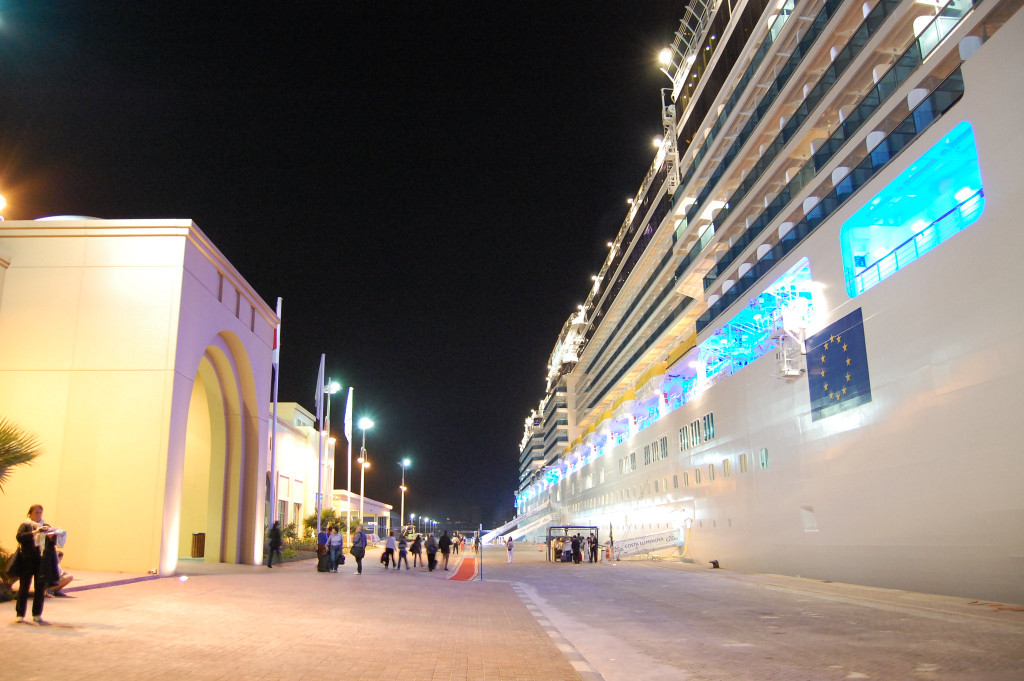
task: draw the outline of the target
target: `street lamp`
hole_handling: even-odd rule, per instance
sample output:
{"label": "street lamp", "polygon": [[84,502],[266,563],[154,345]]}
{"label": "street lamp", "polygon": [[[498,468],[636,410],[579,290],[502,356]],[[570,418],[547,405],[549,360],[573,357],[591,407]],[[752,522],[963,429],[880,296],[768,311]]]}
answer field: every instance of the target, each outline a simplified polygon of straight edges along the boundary
{"label": "street lamp", "polygon": [[[323,492],[322,477],[324,462],[324,443],[325,434],[329,438],[331,396],[340,390],[341,385],[337,382],[330,379],[323,386],[322,394],[327,396],[327,404],[326,417],[318,424],[320,429],[319,444],[319,454],[317,484],[317,533],[320,534],[323,500]],[[321,364],[321,373],[323,368]]]}
{"label": "street lamp", "polygon": [[404,498],[407,488],[405,484],[405,471],[411,462],[409,458],[404,458],[400,463],[402,470],[402,482],[400,487],[401,493],[400,516],[404,524]]}
{"label": "street lamp", "polygon": [[360,456],[357,461],[360,465],[360,477],[361,481],[359,519],[358,524],[363,524],[364,496],[364,487],[363,485],[365,468],[369,468],[369,463],[366,459],[366,454],[365,441],[366,431],[374,426],[374,422],[367,417],[363,417],[358,421],[358,426],[362,431],[362,443],[360,452]]}
{"label": "street lamp", "polygon": [[359,524],[363,524],[365,477],[365,470],[370,467],[370,463],[365,458],[365,456],[361,456],[356,460],[360,465],[360,499],[359,520]]}

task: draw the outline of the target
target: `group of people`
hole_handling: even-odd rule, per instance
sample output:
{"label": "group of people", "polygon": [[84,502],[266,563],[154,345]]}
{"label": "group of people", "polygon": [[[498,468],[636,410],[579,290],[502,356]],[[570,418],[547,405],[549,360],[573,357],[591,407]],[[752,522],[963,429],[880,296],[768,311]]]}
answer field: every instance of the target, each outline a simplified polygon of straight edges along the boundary
{"label": "group of people", "polygon": [[598,555],[599,545],[596,537],[592,532],[587,538],[578,533],[572,536],[555,538],[554,546],[555,560],[577,564],[582,563],[586,553],[587,562],[594,563],[598,562]]}
{"label": "group of people", "polygon": [[[465,544],[466,538],[457,531],[450,537],[446,529],[438,539],[433,533],[428,533],[425,539],[419,533],[409,542],[409,537],[392,530],[386,540],[381,562],[385,568],[401,569],[403,562],[406,569],[410,569],[409,554],[413,557],[412,567],[425,566],[430,571],[434,571],[443,559],[443,570],[449,570],[448,563],[452,553],[458,554]],[[322,529],[317,538],[317,552],[318,564],[326,567],[320,571],[337,573],[339,566],[344,564],[344,537],[335,526]],[[363,525],[359,525],[353,537],[349,552],[356,561],[356,574],[362,574],[362,562],[368,542]],[[267,567],[272,568],[275,555],[280,560],[282,541],[279,521],[274,523],[267,534],[269,547]],[[425,550],[426,560],[422,557]]]}
{"label": "group of people", "polygon": [[416,534],[410,545],[406,535],[398,536],[394,530],[389,533],[381,559],[385,569],[389,568],[400,569],[404,560],[407,571],[409,568],[408,553],[412,552],[413,560],[413,567],[424,565],[423,552],[427,552],[425,564],[429,571],[434,571],[437,567],[439,562],[437,556],[439,552],[443,559],[443,569],[447,571],[450,556],[452,552],[457,554],[464,543],[465,539],[457,532],[452,536],[445,530],[440,538],[436,538],[433,533],[429,533],[424,541],[421,534]]}
{"label": "group of people", "polygon": [[16,536],[19,547],[6,568],[11,576],[17,577],[19,584],[16,606],[16,619],[18,623],[24,622],[27,611],[29,589],[33,589],[32,617],[35,622],[41,623],[45,596],[64,596],[62,589],[74,579],[64,571],[59,563],[64,554],[57,549],[63,545],[66,535],[63,531],[51,526],[42,519],[43,505],[35,504],[30,507],[27,514],[28,519],[19,526]]}

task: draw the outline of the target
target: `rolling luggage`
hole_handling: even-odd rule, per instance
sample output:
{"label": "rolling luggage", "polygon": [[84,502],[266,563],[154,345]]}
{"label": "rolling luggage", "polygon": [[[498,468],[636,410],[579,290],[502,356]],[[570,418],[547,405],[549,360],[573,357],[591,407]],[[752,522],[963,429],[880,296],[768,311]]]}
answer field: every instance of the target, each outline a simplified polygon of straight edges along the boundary
{"label": "rolling luggage", "polygon": [[318,572],[330,572],[330,557],[329,553],[326,553],[318,559],[317,568]]}

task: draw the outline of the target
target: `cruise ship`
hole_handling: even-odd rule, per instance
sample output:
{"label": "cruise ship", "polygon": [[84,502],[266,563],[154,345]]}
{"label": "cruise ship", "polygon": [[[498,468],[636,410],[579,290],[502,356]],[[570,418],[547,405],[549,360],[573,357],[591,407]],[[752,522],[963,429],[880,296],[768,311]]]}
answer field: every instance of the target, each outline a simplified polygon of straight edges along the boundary
{"label": "cruise ship", "polygon": [[1024,199],[1024,13],[1019,0],[749,0],[695,0],[681,5],[679,29],[662,54],[665,88],[661,91],[663,138],[598,271],[557,337],[536,408],[525,418],[516,519],[497,533],[542,540],[551,527],[596,527],[602,544],[660,547],[647,553],[743,572],[773,573],[1008,603],[1024,604],[1024,288],[1018,268],[1024,252],[1024,225],[1018,209]]}

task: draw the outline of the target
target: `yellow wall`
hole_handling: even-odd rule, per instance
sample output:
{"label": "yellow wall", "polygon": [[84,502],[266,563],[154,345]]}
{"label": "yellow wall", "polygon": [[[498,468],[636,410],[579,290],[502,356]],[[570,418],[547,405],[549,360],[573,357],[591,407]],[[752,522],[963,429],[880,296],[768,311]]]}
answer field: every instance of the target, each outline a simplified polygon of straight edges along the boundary
{"label": "yellow wall", "polygon": [[[0,257],[9,262],[0,291],[0,414],[39,437],[45,452],[30,465],[16,467],[0,497],[0,545],[14,546],[14,531],[32,503],[43,503],[47,521],[68,530],[65,563],[70,568],[140,572],[172,569],[177,555],[190,555],[191,527],[204,522],[218,559],[256,561],[255,537],[262,535],[261,483],[265,456],[266,421],[252,405],[267,403],[272,313],[190,221],[82,221],[54,223],[0,221]],[[231,541],[219,534],[223,515],[230,516]],[[189,545],[183,553],[178,536],[188,532]]]}

